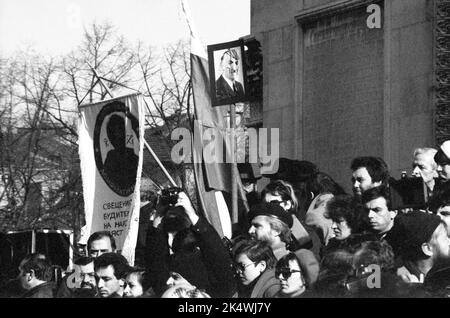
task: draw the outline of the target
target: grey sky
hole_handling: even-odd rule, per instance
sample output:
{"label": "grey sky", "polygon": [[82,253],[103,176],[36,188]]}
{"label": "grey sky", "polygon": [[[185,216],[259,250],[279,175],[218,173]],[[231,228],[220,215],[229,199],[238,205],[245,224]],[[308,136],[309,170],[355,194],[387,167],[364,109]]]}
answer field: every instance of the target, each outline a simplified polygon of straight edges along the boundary
{"label": "grey sky", "polygon": [[[100,22],[107,20],[117,27],[117,32],[124,35],[128,40],[133,42],[140,40],[147,44],[161,47],[183,38],[188,38],[188,29],[178,0],[39,0],[0,0],[0,53],[8,56],[19,50],[33,47],[37,52],[53,55],[65,54],[81,42],[83,30],[83,25],[90,24],[95,21]],[[250,33],[250,0],[189,0],[194,22],[204,45],[213,44],[235,40]]]}

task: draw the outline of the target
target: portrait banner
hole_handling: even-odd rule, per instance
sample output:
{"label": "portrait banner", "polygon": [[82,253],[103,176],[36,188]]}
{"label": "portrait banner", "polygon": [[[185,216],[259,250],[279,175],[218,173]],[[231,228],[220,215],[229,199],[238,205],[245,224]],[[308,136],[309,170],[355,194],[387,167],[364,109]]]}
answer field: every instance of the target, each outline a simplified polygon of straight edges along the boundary
{"label": "portrait banner", "polygon": [[115,239],[118,251],[127,258],[130,264],[134,264],[134,254],[137,238],[139,222],[140,196],[140,184],[143,158],[144,116],[142,95],[134,94],[80,107],[79,136],[79,150],[85,208],[86,228],[82,241],[86,242],[89,236],[96,231],[109,231]]}

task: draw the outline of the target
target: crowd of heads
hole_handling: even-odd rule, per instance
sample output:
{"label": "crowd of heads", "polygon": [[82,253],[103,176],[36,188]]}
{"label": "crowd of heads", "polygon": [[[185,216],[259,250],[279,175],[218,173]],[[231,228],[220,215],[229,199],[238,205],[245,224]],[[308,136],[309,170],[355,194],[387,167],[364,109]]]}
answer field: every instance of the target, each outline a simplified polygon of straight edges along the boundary
{"label": "crowd of heads", "polygon": [[438,149],[418,148],[412,153],[413,178],[421,178],[426,198],[423,207],[402,209],[393,206],[393,183],[388,166],[382,158],[373,156],[356,157],[349,164],[350,194],[329,175],[310,162],[281,158],[278,172],[265,176],[267,181],[261,192],[258,191],[258,182],[262,181],[261,175],[247,167],[240,167],[246,192],[249,197],[250,209],[240,214],[246,221],[247,226],[244,231],[238,231],[225,241],[204,218],[198,216],[184,192],[177,193],[174,203],[163,209],[155,207],[158,215],[149,226],[147,240],[147,257],[143,264],[131,267],[116,245],[115,239],[108,231],[92,233],[87,242],[86,255],[80,256],[74,262],[75,271],[66,273],[65,278],[56,282],[52,276],[52,266],[45,255],[35,253],[25,257],[20,264],[18,277],[8,287],[14,286],[25,297],[97,297],[101,298],[172,297],[200,298],[205,297],[285,298],[304,297],[423,297],[446,296],[450,266],[450,141],[446,141]]}

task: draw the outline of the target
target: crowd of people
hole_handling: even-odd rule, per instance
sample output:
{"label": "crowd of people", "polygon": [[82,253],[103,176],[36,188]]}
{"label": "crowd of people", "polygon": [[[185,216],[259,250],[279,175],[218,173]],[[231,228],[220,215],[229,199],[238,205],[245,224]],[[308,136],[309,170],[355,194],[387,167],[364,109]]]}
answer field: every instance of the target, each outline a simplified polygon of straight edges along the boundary
{"label": "crowd of people", "polygon": [[349,177],[352,181],[353,193],[349,194],[329,175],[319,170],[314,163],[281,158],[278,172],[270,176],[270,181],[260,193],[257,188],[258,174],[247,165],[240,167],[241,177],[251,210],[240,214],[241,224],[235,227],[232,239],[221,238],[215,229],[194,208],[188,196],[183,192],[177,193],[175,205],[158,204],[146,232],[145,257],[142,267],[130,266],[125,258],[117,252],[114,237],[108,232],[94,232],[86,244],[86,255],[75,259],[75,270],[65,274],[62,280],[56,281],[52,278],[48,257],[38,253],[27,255],[20,264],[18,277],[2,284],[1,296],[35,298],[47,297],[68,298],[89,297],[110,298],[133,297],[168,298],[257,298],[356,297],[449,297],[450,273],[450,141],[445,141],[438,149],[420,148],[415,150],[413,156],[413,175],[424,183],[424,206],[394,208],[392,180],[387,164],[380,157],[356,157],[349,164]]}

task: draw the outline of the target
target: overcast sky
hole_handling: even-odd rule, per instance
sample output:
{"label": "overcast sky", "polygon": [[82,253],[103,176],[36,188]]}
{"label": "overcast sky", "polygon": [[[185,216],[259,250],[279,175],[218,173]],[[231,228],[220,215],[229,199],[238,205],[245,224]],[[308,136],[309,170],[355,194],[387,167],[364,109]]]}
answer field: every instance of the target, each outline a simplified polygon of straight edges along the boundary
{"label": "overcast sky", "polygon": [[[117,32],[124,35],[130,42],[141,40],[145,43],[160,47],[173,43],[183,38],[188,38],[188,31],[179,0],[4,0],[0,0],[0,53],[9,56],[18,50],[32,47],[38,52],[51,55],[60,55],[68,52],[80,43],[84,25],[88,25],[95,21],[100,22],[107,20],[117,27]],[[235,40],[250,33],[250,0],[188,0],[197,30],[205,45],[213,44]]]}

